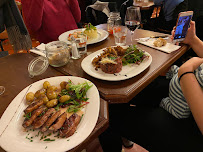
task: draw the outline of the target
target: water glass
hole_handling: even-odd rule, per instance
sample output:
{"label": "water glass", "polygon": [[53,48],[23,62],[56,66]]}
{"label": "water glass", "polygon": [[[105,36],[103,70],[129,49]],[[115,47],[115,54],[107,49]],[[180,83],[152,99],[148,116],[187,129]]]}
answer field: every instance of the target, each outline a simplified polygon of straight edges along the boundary
{"label": "water glass", "polygon": [[115,44],[118,45],[122,46],[126,44],[127,29],[127,27],[126,26],[118,25],[119,26],[114,26],[113,28],[113,32],[115,40]]}
{"label": "water glass", "polygon": [[81,33],[77,35],[77,38],[75,38],[74,43],[75,43],[77,48],[80,55],[86,54],[87,52],[87,35],[83,33]]}

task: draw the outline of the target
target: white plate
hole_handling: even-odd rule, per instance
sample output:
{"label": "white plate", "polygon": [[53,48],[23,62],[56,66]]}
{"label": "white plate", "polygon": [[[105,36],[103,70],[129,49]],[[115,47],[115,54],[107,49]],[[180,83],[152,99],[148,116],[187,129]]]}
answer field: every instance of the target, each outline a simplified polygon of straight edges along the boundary
{"label": "white plate", "polygon": [[[12,152],[62,152],[67,151],[77,146],[87,138],[94,128],[96,124],[98,118],[100,106],[100,100],[99,93],[95,85],[91,83],[93,86],[88,90],[87,95],[89,104],[84,109],[84,116],[79,124],[75,134],[68,138],[58,138],[54,141],[46,141],[40,140],[40,137],[34,137],[31,143],[26,137],[28,133],[30,133],[29,137],[36,135],[38,132],[37,130],[33,132],[24,132],[23,129],[22,124],[24,120],[23,115],[24,114],[23,110],[27,107],[24,97],[28,90],[34,92],[43,87],[43,81],[49,81],[53,85],[59,86],[61,81],[67,81],[70,79],[74,84],[81,83],[86,81],[91,82],[83,78],[70,76],[60,76],[58,77],[54,77],[41,80],[33,83],[29,90],[29,86],[20,92],[13,100],[4,113],[0,120],[0,146],[7,151]],[[56,138],[52,136],[50,136],[51,139]],[[9,126],[6,128],[7,124]]]}
{"label": "white plate", "polygon": [[155,47],[154,44],[153,44],[156,39],[152,38],[146,41],[142,41],[142,40],[137,41],[137,42],[150,47],[164,52],[169,53],[170,53],[179,49],[181,46],[175,45],[171,43],[167,43],[165,46],[159,47]]}
{"label": "white plate", "polygon": [[[90,44],[92,44],[100,42],[106,39],[109,35],[110,34],[106,31],[102,29],[98,29],[97,27],[98,37],[95,39],[94,39],[87,41],[87,45]],[[69,34],[74,33],[76,31],[83,31],[86,29],[84,28],[81,29],[71,30],[61,34],[58,39],[61,41],[63,41],[69,44],[71,43],[69,42],[68,39]]]}
{"label": "white plate", "polygon": [[[88,74],[96,78],[103,80],[112,81],[116,81],[125,80],[133,77],[139,74],[145,70],[151,63],[152,62],[152,58],[150,54],[146,52],[144,53],[149,56],[149,58],[144,60],[140,65],[132,64],[127,65],[122,67],[122,71],[118,73],[114,74],[108,74],[104,72],[99,68],[97,72],[92,64],[92,60],[97,56],[102,53],[105,48],[100,50],[99,50],[89,55],[85,58],[83,60],[81,64],[83,70]],[[123,47],[126,48],[127,48],[127,46]]]}

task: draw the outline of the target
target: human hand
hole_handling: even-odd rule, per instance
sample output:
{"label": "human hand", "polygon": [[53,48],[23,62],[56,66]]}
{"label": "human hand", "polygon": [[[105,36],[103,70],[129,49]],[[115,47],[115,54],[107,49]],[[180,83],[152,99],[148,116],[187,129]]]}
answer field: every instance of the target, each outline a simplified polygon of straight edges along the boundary
{"label": "human hand", "polygon": [[[181,42],[187,44],[191,45],[197,36],[196,35],[195,22],[193,21],[190,22],[190,27],[189,27],[185,38],[184,41]],[[171,36],[172,34],[171,39],[173,40],[175,33],[176,28],[175,26],[171,32]]]}
{"label": "human hand", "polygon": [[203,62],[203,58],[195,57],[194,57],[190,59],[181,66],[178,71],[178,76],[179,76],[186,72],[194,72],[194,70],[196,70]]}

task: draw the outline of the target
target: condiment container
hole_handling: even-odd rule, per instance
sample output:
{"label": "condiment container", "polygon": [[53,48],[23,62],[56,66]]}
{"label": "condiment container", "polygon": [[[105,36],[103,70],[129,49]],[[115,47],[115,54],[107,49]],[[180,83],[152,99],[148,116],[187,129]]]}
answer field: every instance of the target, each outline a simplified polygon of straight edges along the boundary
{"label": "condiment container", "polygon": [[49,65],[53,66],[54,67],[59,67],[65,65],[69,62],[70,58],[70,53],[71,49],[65,42],[59,41],[54,41],[45,45],[44,55],[35,58],[29,63],[28,68],[29,75],[32,79],[35,75],[36,76],[40,75],[46,71]]}
{"label": "condiment container", "polygon": [[52,42],[51,42],[47,44],[46,44],[45,48],[46,52],[46,56],[48,60],[50,65],[54,67],[59,67],[65,65],[69,62],[70,58],[70,49],[65,42],[59,41],[54,41]]}

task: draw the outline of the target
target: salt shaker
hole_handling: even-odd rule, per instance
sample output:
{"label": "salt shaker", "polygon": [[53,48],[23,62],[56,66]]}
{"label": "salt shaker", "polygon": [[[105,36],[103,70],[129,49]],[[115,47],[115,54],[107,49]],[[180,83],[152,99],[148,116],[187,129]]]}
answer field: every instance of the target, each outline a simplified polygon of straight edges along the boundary
{"label": "salt shaker", "polygon": [[71,58],[74,59],[79,59],[81,57],[79,53],[79,50],[78,49],[75,41],[76,41],[74,37],[72,35],[71,37],[71,41],[72,45],[71,43],[72,50],[71,54],[72,52],[72,54]]}

